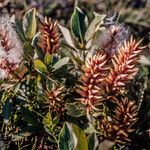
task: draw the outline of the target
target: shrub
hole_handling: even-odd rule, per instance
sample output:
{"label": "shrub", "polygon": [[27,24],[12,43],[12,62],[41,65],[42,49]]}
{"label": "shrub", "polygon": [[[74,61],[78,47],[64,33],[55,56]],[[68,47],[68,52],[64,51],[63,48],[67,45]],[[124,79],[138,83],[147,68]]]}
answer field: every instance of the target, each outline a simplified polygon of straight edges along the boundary
{"label": "shrub", "polygon": [[11,149],[12,147],[16,149],[58,149],[63,150],[82,149],[86,150],[103,149],[119,149],[119,147],[130,145],[131,147],[142,146],[138,142],[145,130],[141,125],[141,114],[143,113],[141,105],[143,101],[143,91],[141,88],[139,94],[135,90],[136,84],[140,82],[141,72],[138,72],[140,68],[139,58],[141,53],[146,47],[141,45],[142,40],[139,41],[135,40],[129,29],[123,24],[115,20],[116,16],[111,18],[104,14],[98,14],[93,11],[90,17],[78,7],[75,8],[70,21],[70,30],[49,18],[40,16],[35,8],[28,11],[20,21],[17,17],[14,24],[10,23],[10,18],[3,16],[0,18],[8,21],[1,21],[0,30],[0,49],[1,53],[0,58],[0,79],[1,115],[1,133],[3,144],[6,149]]}

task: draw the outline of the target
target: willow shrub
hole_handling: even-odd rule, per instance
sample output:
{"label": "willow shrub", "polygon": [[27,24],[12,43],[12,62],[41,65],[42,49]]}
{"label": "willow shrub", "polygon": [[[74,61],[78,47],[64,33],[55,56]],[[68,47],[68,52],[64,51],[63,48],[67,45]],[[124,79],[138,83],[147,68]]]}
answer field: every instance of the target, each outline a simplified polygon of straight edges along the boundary
{"label": "willow shrub", "polygon": [[58,22],[39,14],[35,8],[28,11],[20,21],[17,17],[13,21],[7,16],[1,16],[0,35],[0,79],[1,117],[1,134],[3,147],[7,149],[38,149],[83,150],[108,149],[118,149],[123,146],[139,146],[138,140],[141,134],[144,130],[141,126],[141,120],[139,119],[141,106],[143,89],[139,88],[135,90],[136,85],[143,76],[139,70],[140,66],[139,61],[139,57],[141,53],[146,48],[141,46],[141,41],[135,40],[128,27],[124,24],[117,21],[117,15],[110,17],[104,14],[99,14],[95,12],[85,12],[76,6],[70,20],[70,29],[59,24]]}

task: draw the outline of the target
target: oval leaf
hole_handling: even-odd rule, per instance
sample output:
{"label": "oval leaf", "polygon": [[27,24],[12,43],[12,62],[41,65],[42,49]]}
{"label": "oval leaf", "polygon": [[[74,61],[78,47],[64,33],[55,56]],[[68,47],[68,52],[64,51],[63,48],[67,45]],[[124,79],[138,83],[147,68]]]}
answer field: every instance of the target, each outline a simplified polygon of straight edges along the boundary
{"label": "oval leaf", "polygon": [[52,55],[48,53],[47,52],[44,58],[44,63],[48,66],[52,63],[52,59],[53,59]]}
{"label": "oval leaf", "polygon": [[100,24],[104,22],[103,21],[106,16],[107,15],[104,14],[100,15],[96,15],[95,17],[89,26],[85,35],[85,40],[88,41],[93,38],[94,34],[97,30],[98,29]]}
{"label": "oval leaf", "polygon": [[34,8],[30,10],[24,15],[23,20],[23,27],[24,33],[26,37],[26,38],[31,39],[33,38],[36,32],[37,27],[36,16],[36,9]]}
{"label": "oval leaf", "polygon": [[74,10],[74,11],[71,18],[71,29],[74,35],[79,41],[82,45],[83,44],[85,33],[87,28],[86,25],[86,21],[87,17],[86,16],[80,8],[76,7]]}
{"label": "oval leaf", "polygon": [[63,66],[67,64],[68,63],[70,58],[69,57],[65,57],[61,59],[53,66],[54,70],[55,71],[59,69]]}
{"label": "oval leaf", "polygon": [[99,144],[98,139],[95,133],[91,133],[88,137],[88,149],[91,150],[96,150]]}
{"label": "oval leaf", "polygon": [[66,41],[69,45],[70,46],[74,48],[75,48],[74,42],[73,42],[70,31],[65,27],[60,25],[60,23],[58,26],[60,29]]}
{"label": "oval leaf", "polygon": [[37,58],[34,62],[35,69],[39,72],[42,73],[48,73],[48,71],[46,67],[43,62],[38,59]]}
{"label": "oval leaf", "polygon": [[67,123],[64,123],[64,124],[59,136],[59,150],[74,150],[75,148],[76,142],[75,138],[71,129],[71,125]]}
{"label": "oval leaf", "polygon": [[23,22],[18,19],[19,18],[15,18],[15,24],[16,24],[15,28],[18,35],[22,42],[25,42],[26,38],[25,37],[23,28],[22,23]]}
{"label": "oval leaf", "polygon": [[83,150],[84,147],[84,150],[88,150],[88,144],[86,136],[83,130],[76,125],[74,124],[72,124],[72,129],[77,139],[77,143],[76,150]]}

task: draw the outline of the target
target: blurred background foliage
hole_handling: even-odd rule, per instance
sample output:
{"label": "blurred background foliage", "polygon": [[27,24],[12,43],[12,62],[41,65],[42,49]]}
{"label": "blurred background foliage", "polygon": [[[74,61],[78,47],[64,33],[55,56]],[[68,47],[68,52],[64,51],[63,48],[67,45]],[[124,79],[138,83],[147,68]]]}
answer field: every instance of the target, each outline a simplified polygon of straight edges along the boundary
{"label": "blurred background foliage", "polygon": [[[89,12],[94,10],[98,13],[113,14],[113,12],[118,12],[120,15],[120,19],[134,27],[135,30],[140,37],[144,37],[146,41],[149,41],[150,20],[150,11],[149,13],[150,5],[150,1],[148,0],[96,0],[78,0],[81,9],[82,9]],[[24,14],[26,11],[33,7],[37,8],[39,13],[43,14],[52,18],[55,19],[59,20],[61,24],[69,25],[69,19],[71,16],[72,12],[74,8],[74,0],[1,0],[0,3],[0,11],[3,12],[7,12],[11,14],[15,14],[20,15]]]}
{"label": "blurred background foliage", "polygon": [[[149,46],[148,47],[149,49],[150,45],[150,10],[149,12],[150,6],[150,0],[98,0],[78,0],[79,5],[81,9],[82,9],[87,13],[89,13],[88,15],[92,15],[90,12],[94,11],[98,13],[110,14],[111,15],[115,12],[119,13],[119,18],[120,22],[124,22],[128,25],[132,27],[133,31],[133,35],[134,33],[139,39],[143,38],[144,40],[144,44]],[[69,18],[70,18],[74,8],[74,5],[75,1],[73,0],[0,0],[0,12],[12,14],[16,14],[18,17],[23,15],[26,11],[33,7],[37,8],[38,12],[43,15],[51,17],[53,19],[57,19],[61,25],[69,26]]]}
{"label": "blurred background foliage", "polygon": [[[90,12],[94,11],[98,13],[111,14],[115,12],[119,13],[120,17],[119,19],[127,24],[129,24],[133,28],[135,32],[133,33],[139,36],[139,38],[144,38],[145,43],[149,44],[150,38],[150,10],[149,12],[150,6],[150,1],[148,0],[96,0],[78,0],[80,8],[90,15],[91,15]],[[28,10],[33,7],[37,8],[38,12],[46,16],[48,16],[54,19],[57,19],[61,24],[70,26],[69,25],[69,18],[70,18],[74,8],[74,0],[0,0],[0,13],[7,13],[11,14],[22,15]]]}

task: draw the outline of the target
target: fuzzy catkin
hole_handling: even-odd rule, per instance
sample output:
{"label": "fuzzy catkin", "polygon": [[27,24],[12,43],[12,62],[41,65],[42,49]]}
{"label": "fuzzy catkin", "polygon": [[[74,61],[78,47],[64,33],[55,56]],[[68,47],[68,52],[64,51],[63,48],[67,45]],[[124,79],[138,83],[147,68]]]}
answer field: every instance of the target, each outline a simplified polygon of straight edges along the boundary
{"label": "fuzzy catkin", "polygon": [[121,47],[123,44],[123,42],[127,40],[128,38],[129,40],[130,34],[129,29],[127,28],[122,24],[115,24],[110,26],[103,32],[102,32],[100,36],[98,42],[99,40],[99,45],[100,45],[99,49],[102,50],[103,50],[108,53],[108,54],[112,56],[112,55],[116,53],[117,49]]}
{"label": "fuzzy catkin", "polygon": [[1,16],[0,19],[0,79],[3,79],[9,77],[17,68],[22,60],[23,52],[23,48],[22,44],[18,38],[17,34],[14,29],[12,23],[10,23],[10,19],[9,16]]}

